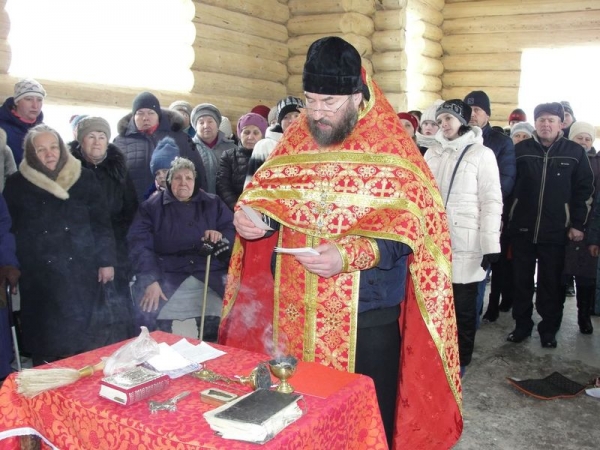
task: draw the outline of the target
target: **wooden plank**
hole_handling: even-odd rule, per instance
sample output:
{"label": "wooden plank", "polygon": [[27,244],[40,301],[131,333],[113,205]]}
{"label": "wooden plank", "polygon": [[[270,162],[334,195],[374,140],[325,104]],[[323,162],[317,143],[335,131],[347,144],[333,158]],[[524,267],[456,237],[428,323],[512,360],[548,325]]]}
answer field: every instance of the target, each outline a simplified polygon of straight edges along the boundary
{"label": "wooden plank", "polygon": [[441,61],[444,67],[445,71],[498,71],[507,70],[512,71],[521,69],[521,59],[522,53],[505,53],[500,56],[496,53],[484,54],[478,54],[476,58],[469,54],[465,54],[445,55]]}
{"label": "wooden plank", "polygon": [[494,72],[490,71],[481,72],[448,72],[444,73],[442,79],[444,87],[475,86],[479,86],[479,88],[485,90],[484,87],[519,87],[520,79],[520,71],[498,71]]}
{"label": "wooden plank", "polygon": [[441,98],[439,92],[418,91],[413,93],[412,92],[408,94],[409,102],[409,110],[415,109],[421,111],[423,111],[429,107],[434,104],[435,101]]}
{"label": "wooden plank", "polygon": [[285,82],[288,76],[287,68],[285,64],[262,58],[234,53],[221,52],[213,49],[198,47],[194,49],[196,57],[193,66],[194,69],[218,74],[226,74],[239,76],[276,82]]}
{"label": "wooden plank", "polygon": [[4,39],[0,39],[0,73],[4,74],[8,73],[10,66],[12,58],[11,45]]}
{"label": "wooden plank", "polygon": [[414,1],[420,1],[438,11],[442,11],[445,5],[446,1],[444,0],[411,0]]}
{"label": "wooden plank", "polygon": [[447,2],[443,10],[444,19],[447,20],[470,17],[479,19],[480,18],[490,16],[513,16],[523,14],[545,14],[571,12],[580,12],[596,10],[600,9],[600,3],[596,1],[583,0],[487,0],[485,1]]}
{"label": "wooden plank", "polygon": [[413,21],[407,25],[406,29],[406,33],[409,38],[420,37],[428,39],[436,42],[440,42],[444,35],[444,33],[440,27],[440,26],[430,24],[422,20]]}
{"label": "wooden plank", "polygon": [[600,9],[593,11],[568,12],[557,14],[539,13],[533,14],[506,16],[490,16],[480,17],[475,20],[471,17],[449,20],[445,20],[442,27],[444,34],[448,35],[463,34],[479,34],[534,31],[553,32],[557,30],[581,30],[585,29],[598,31],[600,27]]}
{"label": "wooden plank", "polygon": [[379,5],[377,6],[380,8],[384,10],[395,9],[403,9],[405,8],[407,4],[407,0],[378,0]]}
{"label": "wooden plank", "polygon": [[288,7],[275,0],[228,0],[224,2],[223,0],[195,0],[196,4],[199,2],[254,17],[263,19],[267,18],[273,22],[285,25],[290,16]]}
{"label": "wooden plank", "polygon": [[368,57],[373,54],[372,40],[364,36],[360,36],[353,34],[309,34],[311,35],[306,35],[290,38],[288,42],[288,47],[290,55],[301,55],[306,56],[308,49],[312,43],[321,38],[329,36],[338,36],[345,40],[355,47],[359,53],[363,58]]}
{"label": "wooden plank", "polygon": [[375,53],[371,58],[375,72],[407,70],[408,60],[406,52],[402,51],[391,51],[387,52]]}
{"label": "wooden plank", "polygon": [[411,78],[410,90],[420,91],[433,92],[439,93],[442,89],[442,78],[438,77],[423,75],[418,75]]}
{"label": "wooden plank", "polygon": [[375,31],[371,37],[373,48],[376,52],[401,51],[405,49],[406,40],[404,30],[389,30],[385,31]]}
{"label": "wooden plank", "polygon": [[196,2],[195,4],[196,12],[193,21],[198,24],[209,25],[241,33],[256,36],[275,41],[285,43],[288,39],[288,35],[287,28],[283,25],[266,20],[253,17],[240,13],[229,11],[223,8],[216,7]]}
{"label": "wooden plank", "polygon": [[226,74],[217,74],[209,72],[193,71],[195,82],[191,92],[206,92],[215,95],[225,95],[237,97],[245,97],[252,98],[258,93],[269,93],[270,97],[275,98],[275,102],[279,99],[286,96],[286,87],[285,83],[281,83]]}
{"label": "wooden plank", "polygon": [[380,10],[375,13],[373,21],[375,26],[375,30],[379,31],[390,30],[401,30],[405,28],[405,24],[406,14],[405,10]]}
{"label": "wooden plank", "polygon": [[407,111],[407,93],[403,92],[401,93],[387,92],[383,91],[386,98],[391,105],[393,109],[397,112]]}
{"label": "wooden plank", "polygon": [[553,48],[557,46],[600,45],[600,32],[596,30],[585,30],[569,31],[560,30],[556,31],[509,33],[477,34],[469,34],[446,36],[442,39],[442,44],[445,54],[465,54],[496,53],[500,54],[511,53],[528,48]]}
{"label": "wooden plank", "polygon": [[412,15],[416,18],[437,26],[441,26],[444,20],[444,17],[440,11],[435,9],[430,6],[423,3],[419,1],[410,1],[407,5],[408,18]]}
{"label": "wooden plank", "polygon": [[389,93],[401,93],[406,92],[407,83],[406,82],[406,71],[394,71],[392,72],[381,72],[373,74],[373,78],[384,92]]}
{"label": "wooden plank", "polygon": [[7,11],[3,9],[0,9],[0,39],[7,39],[8,35],[10,31],[11,24],[9,16]]}
{"label": "wooden plank", "polygon": [[208,25],[201,24],[197,24],[196,40],[193,47],[204,47],[223,52],[241,53],[248,56],[259,57],[284,63],[288,60],[288,50],[287,43],[282,43],[259,37],[245,34]]}
{"label": "wooden plank", "polygon": [[288,4],[291,17],[302,15],[312,15],[338,13],[354,12],[370,16],[375,13],[375,2],[371,0],[289,0]]}
{"label": "wooden plank", "polygon": [[[519,87],[508,87],[488,86],[483,89],[489,97],[492,104],[492,111],[493,111],[495,103],[518,103]],[[482,90],[481,86],[462,86],[458,87],[445,87],[442,90],[442,97],[445,99],[449,99],[458,98],[462,99],[470,92],[477,90]]]}
{"label": "wooden plank", "polygon": [[427,56],[411,56],[409,60],[408,71],[418,73],[425,75],[435,76],[440,77],[444,72],[444,67],[442,63],[439,59],[426,57]]}
{"label": "wooden plank", "polygon": [[304,15],[293,17],[290,19],[287,25],[290,36],[298,36],[310,34],[337,34],[335,33],[347,34],[351,33],[362,36],[370,36],[374,30],[374,24],[371,18],[362,14],[350,12],[352,13],[309,15]]}
{"label": "wooden plank", "polygon": [[416,41],[411,42],[411,53],[437,59],[443,55],[444,51],[441,43],[432,41],[424,38]]}

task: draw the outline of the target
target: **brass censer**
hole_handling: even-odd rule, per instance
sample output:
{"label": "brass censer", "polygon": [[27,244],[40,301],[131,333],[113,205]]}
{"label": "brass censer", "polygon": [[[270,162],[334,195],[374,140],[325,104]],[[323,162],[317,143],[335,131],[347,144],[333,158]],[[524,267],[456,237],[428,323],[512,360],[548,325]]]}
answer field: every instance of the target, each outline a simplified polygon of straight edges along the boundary
{"label": "brass censer", "polygon": [[201,380],[209,382],[223,382],[227,384],[237,383],[246,386],[250,386],[253,390],[262,389],[269,389],[271,386],[271,378],[267,364],[263,362],[258,364],[250,373],[248,376],[236,376],[232,378],[221,375],[205,367],[199,371],[193,372],[191,375]]}

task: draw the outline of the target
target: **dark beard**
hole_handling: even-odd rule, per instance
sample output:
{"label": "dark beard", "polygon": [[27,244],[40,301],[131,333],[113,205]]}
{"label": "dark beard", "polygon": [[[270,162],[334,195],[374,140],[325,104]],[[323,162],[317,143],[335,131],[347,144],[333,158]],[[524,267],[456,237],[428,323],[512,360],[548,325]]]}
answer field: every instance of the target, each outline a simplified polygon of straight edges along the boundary
{"label": "dark beard", "polygon": [[[308,117],[308,123],[310,132],[317,143],[321,146],[329,146],[341,143],[354,129],[358,120],[358,110],[355,108],[353,103],[350,103],[348,107],[344,108],[342,120],[339,125],[335,126],[325,117],[317,120]],[[331,131],[326,131],[319,129],[317,125],[319,123],[323,123],[332,126]]]}

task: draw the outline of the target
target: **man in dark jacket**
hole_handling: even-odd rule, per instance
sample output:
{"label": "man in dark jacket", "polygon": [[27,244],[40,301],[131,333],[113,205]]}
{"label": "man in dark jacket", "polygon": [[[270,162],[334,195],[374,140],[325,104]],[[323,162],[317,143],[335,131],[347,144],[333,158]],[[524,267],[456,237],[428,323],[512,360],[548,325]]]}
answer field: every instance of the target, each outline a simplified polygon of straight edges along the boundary
{"label": "man in dark jacket", "polygon": [[516,327],[507,337],[508,341],[518,343],[530,336],[534,324],[532,320],[535,264],[538,260],[536,308],[542,320],[537,326],[543,348],[553,348],[557,347],[556,334],[561,326],[564,298],[562,294],[561,277],[564,265],[566,239],[582,242],[584,235],[583,230],[588,216],[593,190],[593,174],[583,146],[564,138],[561,129],[564,116],[563,106],[557,102],[537,105],[534,112],[536,130],[532,138],[519,142],[516,147],[517,174],[508,224],[512,244],[515,291],[513,310]]}
{"label": "man in dark jacket", "polygon": [[12,150],[17,168],[21,161],[23,156],[23,141],[29,129],[43,122],[43,114],[41,110],[46,92],[40,83],[33,79],[21,79],[14,85],[14,96],[6,99],[4,103],[0,108],[0,127],[6,131],[7,137],[7,144]]}
{"label": "man in dark jacket", "polygon": [[[473,91],[465,97],[464,102],[473,108],[469,125],[481,127],[483,137],[483,144],[494,152],[499,167],[502,195],[506,213],[506,205],[514,187],[516,172],[516,165],[514,145],[510,137],[501,132],[494,130],[489,123],[491,112],[489,96],[483,91]],[[508,250],[507,236],[501,235],[501,253],[496,261],[491,266],[493,284],[491,288],[488,310],[483,318],[491,322],[496,320],[498,316],[500,296],[502,291],[503,305],[510,305],[512,301],[512,273],[510,273],[510,264],[506,257]],[[479,285],[477,301],[477,325],[479,325],[480,316],[483,306],[486,283],[484,279]]]}
{"label": "man in dark jacket", "polygon": [[158,99],[149,92],[141,92],[133,101],[132,112],[123,117],[118,124],[118,134],[113,143],[125,154],[127,168],[134,183],[139,203],[144,200],[144,195],[148,189],[154,182],[154,177],[149,168],[152,154],[158,142],[166,136],[172,137],[177,144],[181,156],[191,160],[195,165],[201,189],[207,190],[206,174],[202,160],[191,139],[183,130],[183,119],[179,113],[161,108]]}

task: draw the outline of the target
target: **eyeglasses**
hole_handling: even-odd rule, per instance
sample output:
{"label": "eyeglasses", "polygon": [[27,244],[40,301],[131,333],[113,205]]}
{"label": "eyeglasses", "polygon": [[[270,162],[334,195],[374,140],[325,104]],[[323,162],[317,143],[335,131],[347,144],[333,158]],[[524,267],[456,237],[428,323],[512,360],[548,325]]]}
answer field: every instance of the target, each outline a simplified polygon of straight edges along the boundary
{"label": "eyeglasses", "polygon": [[[309,114],[313,115],[318,112],[325,116],[332,116],[336,114],[344,105],[351,97],[353,95],[349,95],[337,108],[333,109],[316,109],[306,106],[299,109],[303,109],[307,111],[307,114]],[[304,103],[308,104],[308,100]]]}

